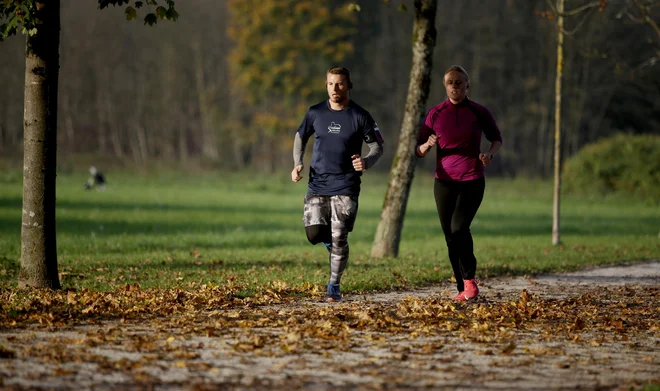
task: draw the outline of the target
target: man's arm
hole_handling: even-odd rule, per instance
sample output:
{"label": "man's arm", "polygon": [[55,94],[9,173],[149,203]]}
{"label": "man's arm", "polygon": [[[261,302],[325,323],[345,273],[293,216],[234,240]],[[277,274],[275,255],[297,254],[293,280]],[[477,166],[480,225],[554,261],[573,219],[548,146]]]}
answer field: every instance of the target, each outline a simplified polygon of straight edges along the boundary
{"label": "man's arm", "polygon": [[363,158],[364,168],[365,170],[369,168],[373,167],[383,154],[383,148],[382,144],[376,141],[370,143],[366,143],[369,150],[368,154]]}
{"label": "man's arm", "polygon": [[363,171],[374,166],[383,153],[383,147],[384,141],[377,124],[367,112],[364,137],[364,141],[369,148],[369,152],[364,158],[359,155],[354,155],[351,157],[353,160],[353,166],[356,171]]}
{"label": "man's arm", "polygon": [[381,156],[383,152],[383,148],[380,142],[375,141],[373,142],[367,142],[367,146],[370,148],[369,153],[364,158],[357,154],[351,156],[353,167],[356,171],[363,171],[373,166]]}
{"label": "man's arm", "polygon": [[293,155],[294,167],[291,173],[291,178],[293,182],[299,182],[302,178],[301,174],[303,167],[303,160],[306,144],[306,140],[303,140],[299,133],[297,131],[294,138]]}
{"label": "man's arm", "polygon": [[306,148],[306,140],[303,140],[299,133],[297,131],[294,138],[293,153],[294,166],[302,166],[303,164],[304,153]]}

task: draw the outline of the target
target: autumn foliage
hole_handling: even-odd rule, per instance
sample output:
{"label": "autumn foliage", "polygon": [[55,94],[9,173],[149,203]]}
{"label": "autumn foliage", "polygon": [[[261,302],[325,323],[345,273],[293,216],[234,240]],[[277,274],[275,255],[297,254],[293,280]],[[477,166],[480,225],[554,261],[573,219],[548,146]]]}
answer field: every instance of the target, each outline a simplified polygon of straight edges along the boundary
{"label": "autumn foliage", "polygon": [[232,81],[231,92],[236,104],[241,105],[240,118],[231,118],[229,126],[239,138],[253,138],[247,141],[267,144],[270,148],[263,155],[273,154],[280,155],[289,151],[294,133],[308,107],[327,97],[325,93],[325,71],[333,65],[341,63],[353,49],[351,37],[356,31],[354,14],[344,3],[325,0],[232,0],[227,3],[232,16],[227,34],[236,41],[228,58]]}

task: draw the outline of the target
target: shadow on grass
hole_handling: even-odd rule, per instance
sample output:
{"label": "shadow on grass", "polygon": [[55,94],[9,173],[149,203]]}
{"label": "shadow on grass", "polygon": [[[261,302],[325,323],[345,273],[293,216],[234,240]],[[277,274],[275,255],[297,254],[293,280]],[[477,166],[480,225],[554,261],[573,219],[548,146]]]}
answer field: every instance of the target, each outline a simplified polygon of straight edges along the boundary
{"label": "shadow on grass", "polygon": [[[239,230],[248,232],[271,233],[300,228],[301,224],[291,224],[291,220],[298,222],[302,214],[302,205],[291,207],[284,205],[228,205],[219,203],[214,205],[137,203],[112,203],[74,202],[66,200],[58,200],[58,210],[99,211],[117,212],[118,220],[57,217],[57,233],[72,234],[88,234],[95,231],[98,235],[141,234],[156,235],[189,234],[223,235]],[[650,229],[657,230],[657,216],[606,217],[563,214],[562,219],[562,233],[571,235],[608,236],[612,235],[625,236],[644,234]],[[471,229],[475,234],[491,236],[533,236],[551,233],[552,217],[548,214],[520,214],[479,212]],[[429,223],[434,224],[431,236],[442,235],[437,214],[408,211],[403,231],[406,236],[429,236]],[[139,211],[159,213],[178,212],[196,212],[205,213],[204,220],[197,222],[180,222],[173,216],[171,221],[150,223],[145,215],[145,221],[137,222],[121,221],[121,216],[128,216]],[[0,218],[0,234],[20,234],[20,215],[15,218]],[[359,212],[357,225],[366,220],[372,222],[379,220],[380,212],[376,210],[366,209]],[[0,207],[21,210],[21,198],[0,198]],[[362,232],[352,234],[352,240],[372,241],[374,232]],[[277,222],[265,222],[264,216],[274,217]],[[424,220],[424,226],[415,223]],[[228,222],[228,216],[234,220]]]}
{"label": "shadow on grass", "polygon": [[[565,213],[562,217],[561,230],[562,234],[593,236],[621,236],[642,235],[657,230],[658,217],[602,217],[593,215],[585,216],[581,215],[577,216]],[[552,233],[552,216],[543,214],[512,214],[479,212],[476,217],[471,228],[472,232],[479,235],[494,236],[534,236]],[[407,214],[404,229],[407,235],[428,235],[428,226],[420,227],[409,223],[418,219],[432,219],[437,225],[437,233],[442,235],[439,221],[436,215],[430,216],[419,212],[412,214]]]}
{"label": "shadow on grass", "polygon": [[[94,200],[75,201],[58,199],[56,206],[58,210],[78,210],[101,211],[132,212],[138,211],[175,212],[205,212],[221,214],[229,212],[239,213],[266,214],[281,214],[288,215],[297,213],[301,214],[303,210],[302,198],[299,206],[293,206],[285,208],[280,205],[274,207],[267,204],[267,198],[262,205],[243,205],[237,204],[233,205],[229,205],[218,202],[217,204],[180,204],[132,202],[123,203],[119,202],[106,202],[103,200]],[[20,211],[22,207],[22,199],[17,197],[12,198],[0,198],[0,208],[14,209]]]}
{"label": "shadow on grass", "polygon": [[143,271],[149,269],[157,271],[183,271],[187,273],[198,271],[218,271],[230,272],[232,271],[243,272],[254,269],[258,271],[265,269],[271,269],[276,270],[295,267],[303,264],[296,260],[255,260],[233,261],[226,261],[195,259],[178,259],[176,258],[170,261],[144,263],[143,261],[128,262],[121,260],[106,263],[106,268],[113,265],[125,268],[137,265]]}

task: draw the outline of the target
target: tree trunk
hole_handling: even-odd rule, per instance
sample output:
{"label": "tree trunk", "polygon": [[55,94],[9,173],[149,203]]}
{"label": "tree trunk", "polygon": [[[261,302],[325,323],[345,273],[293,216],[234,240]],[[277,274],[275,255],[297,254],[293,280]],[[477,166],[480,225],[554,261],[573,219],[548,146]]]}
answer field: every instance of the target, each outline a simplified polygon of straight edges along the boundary
{"label": "tree trunk", "polygon": [[57,100],[59,64],[60,0],[42,1],[36,2],[37,16],[42,23],[35,35],[27,36],[26,51],[24,118],[24,170],[21,250],[22,254],[19,278],[19,287],[29,287],[59,289],[56,241],[56,178]]}
{"label": "tree trunk", "polygon": [[436,36],[435,21],[437,0],[415,0],[415,20],[413,30],[413,58],[407,99],[397,151],[393,163],[380,221],[376,233],[371,253],[371,257],[398,256],[399,246],[407,202],[417,159],[415,155],[416,143],[420,120],[424,114],[424,108],[428,97],[431,81],[432,59]]}
{"label": "tree trunk", "polygon": [[555,94],[555,121],[554,144],[554,178],[553,201],[553,215],[552,238],[552,244],[557,246],[560,242],[560,208],[561,170],[561,101],[563,68],[564,18],[562,15],[564,11],[564,0],[557,0],[557,7],[558,14],[557,19],[557,58],[556,71]]}
{"label": "tree trunk", "polygon": [[193,45],[194,53],[194,73],[196,90],[199,106],[201,130],[202,156],[214,162],[218,161],[220,155],[217,148],[217,141],[212,114],[212,110],[208,88],[205,83],[204,68],[204,62],[202,50],[199,44]]}
{"label": "tree trunk", "polygon": [[114,114],[117,111],[115,105],[110,101],[108,94],[104,98],[105,102],[106,118],[108,118],[107,124],[111,142],[114,153],[116,157],[120,159],[124,157],[124,149],[122,141],[122,127],[117,124],[118,121],[115,119]]}

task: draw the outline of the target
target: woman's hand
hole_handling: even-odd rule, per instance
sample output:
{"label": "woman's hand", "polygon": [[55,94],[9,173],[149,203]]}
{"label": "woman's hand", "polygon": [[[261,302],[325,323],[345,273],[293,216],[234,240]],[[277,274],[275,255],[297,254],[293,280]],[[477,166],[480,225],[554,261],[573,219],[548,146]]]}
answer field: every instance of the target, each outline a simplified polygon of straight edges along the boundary
{"label": "woman's hand", "polygon": [[427,149],[425,153],[427,152],[437,144],[438,137],[434,134],[433,134],[431,135],[430,135],[426,143]]}
{"label": "woman's hand", "polygon": [[483,153],[479,155],[479,157],[484,167],[488,166],[492,161],[493,160],[493,156],[492,153],[488,152],[489,153]]}
{"label": "woman's hand", "polygon": [[424,157],[428,152],[431,149],[437,144],[438,138],[435,134],[431,134],[425,143],[419,145],[416,150],[416,155],[419,157]]}

